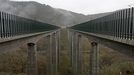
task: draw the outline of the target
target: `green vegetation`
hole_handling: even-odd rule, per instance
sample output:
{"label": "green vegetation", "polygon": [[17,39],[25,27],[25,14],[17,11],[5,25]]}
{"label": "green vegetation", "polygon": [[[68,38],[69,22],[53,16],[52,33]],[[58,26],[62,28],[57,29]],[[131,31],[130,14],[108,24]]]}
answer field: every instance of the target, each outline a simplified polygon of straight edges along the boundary
{"label": "green vegetation", "polygon": [[127,55],[120,54],[120,53],[113,50],[105,47],[103,46],[101,46],[100,53],[100,71],[101,75],[133,75],[134,73],[134,60],[133,59],[126,56]]}
{"label": "green vegetation", "polygon": [[25,64],[26,66],[26,53],[25,55],[26,52],[22,50],[23,51],[18,50],[17,51],[9,52],[0,54],[0,60],[1,58],[0,63],[0,75],[25,75],[26,68]]}
{"label": "green vegetation", "polygon": [[61,39],[61,44],[60,57],[60,62],[59,69],[60,75],[72,75],[71,65],[70,58],[70,51],[69,47],[68,34],[66,29],[62,29],[61,32],[61,36],[60,41]]}

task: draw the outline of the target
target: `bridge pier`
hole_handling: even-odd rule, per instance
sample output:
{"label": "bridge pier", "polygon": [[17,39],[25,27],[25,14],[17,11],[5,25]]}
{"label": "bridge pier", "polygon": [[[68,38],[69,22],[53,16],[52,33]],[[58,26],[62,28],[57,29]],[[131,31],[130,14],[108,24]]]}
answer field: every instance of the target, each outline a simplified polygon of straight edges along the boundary
{"label": "bridge pier", "polygon": [[27,62],[27,75],[38,75],[37,66],[36,55],[36,51],[37,49],[35,44],[33,43],[28,43],[27,46],[28,48],[27,53],[28,51]]}
{"label": "bridge pier", "polygon": [[73,31],[70,35],[70,39],[71,47],[70,46],[71,50],[71,64],[73,72],[73,75],[82,75],[82,36],[78,34],[77,34],[74,32]]}
{"label": "bridge pier", "polygon": [[47,53],[47,75],[58,75],[59,73],[58,72],[59,58],[60,42],[60,32],[58,32],[60,31],[56,32],[52,34],[51,33],[48,37],[47,35],[48,45],[48,49],[46,53]]}
{"label": "bridge pier", "polygon": [[60,41],[61,43],[60,38],[61,35],[59,30],[57,33],[57,39],[56,37],[57,41],[57,45],[56,43],[57,47],[57,75],[59,75],[59,71],[60,59],[60,54],[61,46]]}
{"label": "bridge pier", "polygon": [[78,44],[77,48],[78,46],[78,57],[77,55],[78,61],[78,75],[82,75],[83,74],[82,71],[83,71],[82,68],[82,63],[83,65],[82,60],[82,35],[79,35],[77,36],[78,38],[77,42],[78,41],[77,45]]}
{"label": "bridge pier", "polygon": [[47,43],[48,46],[46,47],[48,47],[46,52],[47,54],[47,75],[52,75],[52,35],[48,35],[47,38],[48,43],[47,41],[48,45]]}
{"label": "bridge pier", "polygon": [[59,39],[57,34],[59,33],[55,32],[56,33],[52,34],[52,75],[58,75],[58,70],[59,56],[59,46],[58,39]]}
{"label": "bridge pier", "polygon": [[78,41],[77,38],[78,40],[77,35],[76,33],[73,33],[72,38],[72,54],[71,52],[72,56],[72,65],[73,75],[78,75],[78,74],[77,70],[78,72],[77,68],[78,70],[77,65],[78,67],[77,63],[78,64],[77,60],[78,62],[77,57],[77,45]]}
{"label": "bridge pier", "polygon": [[90,57],[90,75],[99,75],[99,56],[98,43],[96,42],[92,42],[91,44]]}
{"label": "bridge pier", "polygon": [[74,40],[73,42],[74,38],[74,33],[73,32],[69,32],[69,38],[70,44],[69,42],[70,48],[70,58],[71,64],[70,62],[71,66],[72,68],[73,66],[73,53],[74,45],[73,47],[74,43]]}

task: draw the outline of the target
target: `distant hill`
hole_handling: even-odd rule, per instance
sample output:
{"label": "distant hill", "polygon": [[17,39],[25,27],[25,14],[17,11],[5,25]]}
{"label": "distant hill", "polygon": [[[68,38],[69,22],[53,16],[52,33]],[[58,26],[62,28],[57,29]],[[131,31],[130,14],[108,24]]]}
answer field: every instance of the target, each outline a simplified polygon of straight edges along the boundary
{"label": "distant hill", "polygon": [[30,18],[36,20],[42,21],[47,23],[52,24],[59,26],[71,25],[75,25],[75,24],[87,21],[87,17],[88,18],[86,15],[80,14],[65,10],[61,9],[52,8],[52,7],[47,5],[38,3],[33,1],[25,2],[19,2],[4,0],[0,0],[1,1],[0,4],[0,10],[1,10],[17,15],[22,16],[28,18]]}
{"label": "distant hill", "polygon": [[91,20],[101,17],[105,16],[110,14],[112,12],[107,12],[105,13],[101,13],[97,14],[87,15],[89,18],[89,20]]}
{"label": "distant hill", "polygon": [[61,9],[54,8],[48,5],[38,3],[33,1],[25,2],[24,1],[22,2],[11,1],[5,0],[0,0],[0,10],[10,13],[20,16],[36,20],[51,24],[59,26],[66,26],[70,25],[68,26],[74,25],[88,21],[97,17],[101,15],[100,14],[94,15],[87,15],[89,16],[81,14],[80,14],[65,10]]}

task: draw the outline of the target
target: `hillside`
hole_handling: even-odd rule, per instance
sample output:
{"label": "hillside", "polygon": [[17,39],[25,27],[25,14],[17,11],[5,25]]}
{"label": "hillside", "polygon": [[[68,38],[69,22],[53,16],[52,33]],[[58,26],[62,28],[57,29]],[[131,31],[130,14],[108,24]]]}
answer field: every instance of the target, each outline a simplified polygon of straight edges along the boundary
{"label": "hillside", "polygon": [[0,10],[10,13],[21,16],[32,19],[45,22],[51,24],[59,26],[72,25],[73,25],[83,22],[88,21],[88,16],[81,14],[76,13],[69,11],[61,9],[54,8],[48,5],[38,3],[33,1],[26,2],[22,1],[24,2],[19,2],[4,0],[0,0]]}
{"label": "hillside", "polygon": [[89,20],[95,19],[101,17],[105,16],[110,14],[112,12],[107,12],[105,13],[101,13],[97,14],[87,15],[89,18]]}
{"label": "hillside", "polygon": [[76,13],[69,11],[61,9],[54,8],[48,5],[38,3],[33,1],[29,1],[25,2],[25,1],[20,2],[19,0],[19,2],[6,0],[0,0],[0,10],[6,12],[14,14],[20,16],[36,20],[51,24],[59,26],[70,26],[74,25],[88,21],[92,19],[94,19],[98,17],[103,17],[101,16],[107,15],[107,13],[95,14],[89,15],[85,15],[77,13]]}

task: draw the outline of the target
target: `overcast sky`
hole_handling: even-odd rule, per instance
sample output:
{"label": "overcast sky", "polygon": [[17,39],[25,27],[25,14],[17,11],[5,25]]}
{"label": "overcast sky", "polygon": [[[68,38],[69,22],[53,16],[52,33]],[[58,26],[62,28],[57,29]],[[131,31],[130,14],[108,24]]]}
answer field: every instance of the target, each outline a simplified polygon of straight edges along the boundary
{"label": "overcast sky", "polygon": [[123,8],[127,8],[130,6],[128,5],[134,6],[134,0],[14,0],[17,1],[36,1],[40,3],[49,5],[55,8],[59,8],[72,11],[75,12],[84,14],[88,15],[86,14],[92,14],[99,13],[108,12]]}

